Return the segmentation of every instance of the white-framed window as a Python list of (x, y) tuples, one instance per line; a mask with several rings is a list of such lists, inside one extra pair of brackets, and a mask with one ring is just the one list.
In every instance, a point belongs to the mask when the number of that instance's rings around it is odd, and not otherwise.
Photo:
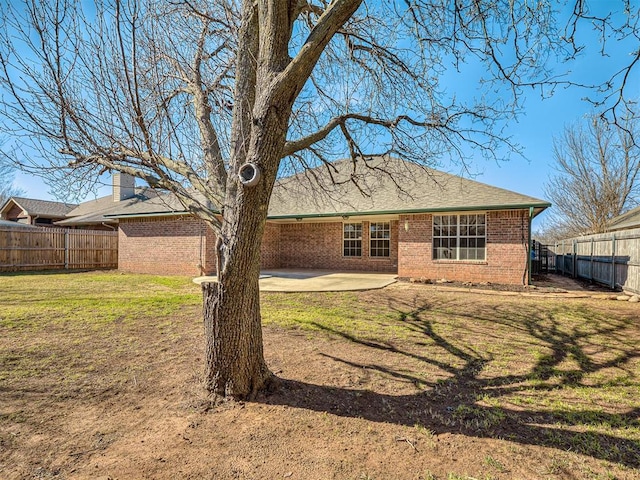
[(433, 260), (486, 260), (486, 214), (461, 214), (459, 215), (433, 215)]
[(362, 223), (343, 223), (343, 256), (348, 257), (360, 257), (362, 254)]
[(370, 249), (369, 253), (371, 257), (390, 257), (390, 222), (370, 222)]

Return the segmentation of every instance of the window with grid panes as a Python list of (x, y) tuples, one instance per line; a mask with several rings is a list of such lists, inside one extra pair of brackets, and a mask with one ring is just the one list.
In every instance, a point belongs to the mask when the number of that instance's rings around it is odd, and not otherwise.
[(390, 257), (390, 222), (372, 222), (370, 225), (370, 257)]
[(433, 215), (433, 260), (485, 260), (486, 256), (486, 214), (464, 214), (462, 215)]
[(358, 257), (362, 255), (362, 223), (343, 223), (343, 255), (346, 257)]

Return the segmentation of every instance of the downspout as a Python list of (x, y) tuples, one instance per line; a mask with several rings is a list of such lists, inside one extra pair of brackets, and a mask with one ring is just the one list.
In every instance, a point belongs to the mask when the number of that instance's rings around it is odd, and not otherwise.
[(206, 226), (203, 221), (200, 229), (199, 254), (199, 262), (197, 266), (200, 272), (201, 276), (205, 275), (205, 268), (206, 262), (204, 258), (204, 238)]
[(110, 225), (104, 222), (102, 222), (101, 225), (105, 227), (109, 228), (113, 231), (115, 231), (118, 229), (112, 225)]
[(528, 234), (528, 246), (527, 255), (528, 259), (527, 262), (528, 268), (527, 266), (528, 274), (528, 281), (527, 285), (531, 285), (531, 280), (532, 254), (531, 256), (532, 248), (532, 234), (531, 230), (532, 226), (532, 220), (534, 211), (534, 207), (529, 207)]

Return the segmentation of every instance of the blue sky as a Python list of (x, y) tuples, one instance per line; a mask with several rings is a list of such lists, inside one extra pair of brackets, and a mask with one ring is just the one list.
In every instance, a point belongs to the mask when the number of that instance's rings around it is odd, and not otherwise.
[[(532, 91), (524, 96), (524, 111), (519, 117), (508, 124), (507, 133), (522, 146), (525, 158), (512, 154), (508, 160), (498, 163), (484, 160), (479, 158), (470, 165), (473, 178), (479, 181), (525, 194), (544, 199), (544, 184), (554, 172), (554, 163), (552, 153), (553, 138), (561, 133), (564, 126), (578, 121), (593, 112), (593, 107), (582, 99), (588, 92), (572, 89), (558, 89), (552, 98), (541, 100), (539, 93)], [(608, 44), (609, 57), (602, 59), (597, 43), (588, 39), (588, 28), (582, 38), (587, 48), (578, 61), (572, 64), (569, 80), (587, 83), (599, 83), (630, 60), (630, 52), (640, 46), (632, 43)], [(17, 172), (15, 186), (23, 190), (26, 196), (44, 199), (55, 199), (50, 192), (50, 187), (40, 178)], [(636, 98), (640, 98), (640, 75), (636, 71), (630, 83), (631, 87), (627, 93)], [(606, 0), (595, 0), (590, 3), (595, 11), (617, 3)], [(475, 89), (476, 85), (472, 81), (453, 88)], [(110, 190), (107, 185), (97, 191), (97, 196), (106, 195)], [(448, 171), (458, 174), (460, 169), (454, 165)], [(468, 95), (474, 91), (467, 91)]]

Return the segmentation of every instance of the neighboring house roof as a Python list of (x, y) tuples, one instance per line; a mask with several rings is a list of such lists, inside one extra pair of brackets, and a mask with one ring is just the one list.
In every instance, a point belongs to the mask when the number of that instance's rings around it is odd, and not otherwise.
[[(23, 210), (28, 216), (52, 219), (54, 224), (62, 227), (96, 225), (105, 223), (115, 225), (118, 220), (105, 215), (123, 207), (131, 206), (157, 196), (156, 191), (150, 188), (135, 188), (135, 196), (115, 203), (112, 195), (102, 197), (79, 204), (75, 204), (18, 197), (10, 197), (0, 209), (0, 213), (8, 212), (16, 206)], [(8, 222), (15, 226), (17, 222)]]
[(15, 221), (1, 220), (0, 218), (0, 228), (6, 227), (11, 228), (19, 228), (32, 229), (36, 229), (40, 230), (42, 227), (37, 226), (29, 224), (16, 222)]
[[(268, 211), (268, 219), (279, 220), (303, 218), (452, 211), (514, 209), (533, 208), (535, 215), (550, 206), (549, 202), (435, 170), (398, 159), (385, 157), (374, 157), (373, 159), (354, 163), (350, 160), (344, 160), (312, 169), (277, 181), (274, 188)], [(128, 206), (123, 205), (107, 216), (113, 218), (188, 213), (173, 194), (166, 193), (155, 198)]]
[(152, 188), (136, 188), (136, 196), (118, 202), (114, 202), (112, 195), (102, 197), (84, 202), (68, 213), (66, 219), (56, 222), (56, 225), (65, 227), (70, 226), (75, 226), (92, 225), (105, 223), (116, 224), (117, 220), (107, 215), (116, 211), (145, 201), (158, 195)]
[(0, 212), (6, 211), (12, 202), (19, 207), (30, 216), (37, 216), (43, 218), (49, 218), (54, 219), (59, 218), (63, 218), (72, 210), (77, 207), (77, 205), (68, 203), (35, 199), (20, 197), (10, 197), (5, 203), (0, 210)]
[(640, 228), (640, 206), (614, 218), (609, 222), (608, 227), (608, 231), (614, 231), (631, 229), (636, 228)]

